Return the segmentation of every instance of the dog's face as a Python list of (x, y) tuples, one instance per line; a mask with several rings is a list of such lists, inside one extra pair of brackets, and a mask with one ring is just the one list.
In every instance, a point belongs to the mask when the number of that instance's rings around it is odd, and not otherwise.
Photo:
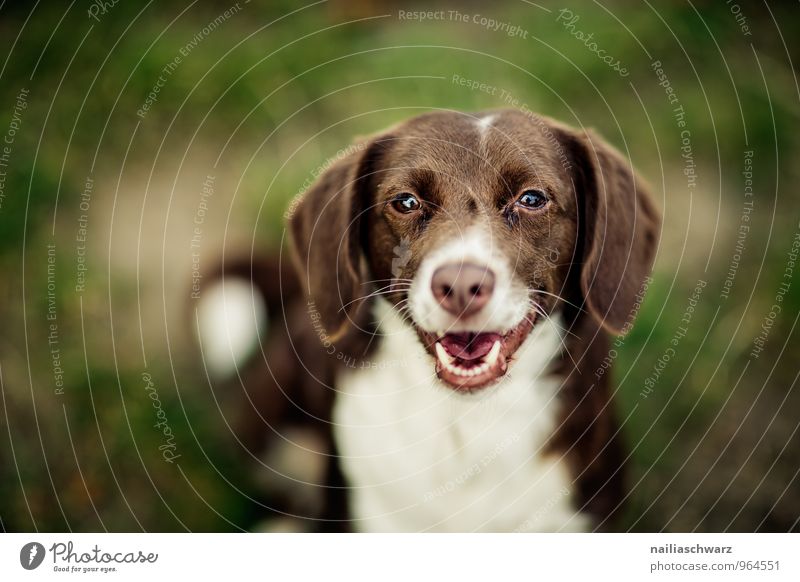
[(509, 363), (534, 326), (567, 303), (598, 318), (613, 332), (621, 329), (633, 304), (633, 297), (651, 265), (658, 228), (658, 216), (625, 162), (603, 142), (574, 132), (552, 121), (509, 110), (472, 115), (453, 112), (430, 113), (410, 120), (367, 142), (361, 150), (328, 171), (300, 201), (290, 223), (304, 282), (330, 336), (335, 337), (346, 329), (355, 310), (370, 297), (385, 297), (405, 316), (432, 357), (438, 377), (460, 391), (472, 391), (494, 383), (506, 373)]

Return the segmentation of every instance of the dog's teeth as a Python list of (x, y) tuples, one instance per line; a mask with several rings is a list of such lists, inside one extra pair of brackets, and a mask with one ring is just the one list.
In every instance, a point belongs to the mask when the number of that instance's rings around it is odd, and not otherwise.
[(486, 358), (485, 365), (489, 367), (494, 366), (497, 362), (500, 353), (501, 345), (500, 341), (498, 340), (494, 342), (494, 343), (491, 349)]
[(443, 367), (450, 373), (465, 379), (481, 375), (487, 372), (497, 363), (501, 347), (500, 341), (496, 341), (481, 365), (469, 367), (465, 367), (457, 363), (455, 357), (449, 354), (439, 341), (435, 343), (435, 351), (438, 359)]
[(447, 352), (438, 341), (435, 345), (435, 349), (438, 357), (440, 361), (448, 367), (452, 367), (454, 359)]
[(443, 365), (449, 372), (454, 374), (459, 375), (463, 373), (463, 369), (455, 363), (454, 359), (445, 353), (443, 357), (440, 351), (440, 358), (444, 357)]

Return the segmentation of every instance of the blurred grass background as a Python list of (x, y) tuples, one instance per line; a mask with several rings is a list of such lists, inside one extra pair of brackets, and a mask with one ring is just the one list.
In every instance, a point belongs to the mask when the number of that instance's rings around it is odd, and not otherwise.
[[(0, 216), (0, 372), (2, 382), (0, 516), (4, 530), (232, 530), (250, 528), (264, 514), (253, 468), (239, 459), (191, 335), (191, 237), (205, 179), (212, 175), (216, 189), (202, 222), (201, 268), (212, 269), (223, 253), (280, 246), (284, 208), (315, 169), (359, 136), (432, 108), (476, 110), (507, 105), (502, 90), (531, 109), (577, 126), (593, 127), (629, 156), (651, 184), (666, 218), (655, 274), (637, 326), (621, 346), (614, 370), (631, 458), (631, 492), (624, 527), (636, 530), (797, 530), (800, 510), (797, 372), (799, 281), (792, 281), (760, 357), (749, 355), (782, 282), (798, 224), (798, 161), (797, 5), (741, 5), (751, 35), (744, 34), (729, 3), (644, 3), (572, 1), (566, 6), (519, 1), (422, 5), (381, 1), (296, 3), (281, 2), (119, 3), (92, 19), (90, 2), (43, 5), (0, 3), (0, 134), (5, 134), (17, 108), (21, 124), (11, 144)], [(679, 127), (651, 65), (659, 59), (686, 113), (698, 179), (695, 190), (687, 188)], [(720, 296), (734, 256), (744, 199), (744, 151), (753, 150), (754, 209), (729, 298)], [(473, 22), (404, 20), (398, 10), (454, 10), (520, 26), (528, 38), (511, 37)], [(179, 464), (165, 463), (143, 374), (150, 373), (181, 455)], [(646, 399), (640, 393), (676, 332), (698, 280), (707, 282), (687, 331)], [(631, 71), (622, 79), (557, 20), (562, 7), (580, 17), (575, 24)], [(49, 343), (48, 244), (54, 244), (57, 344)], [(166, 65), (202, 35), (166, 80), (149, 112), (137, 115)], [(86, 217), (87, 283), (78, 292), (78, 231)], [(454, 84), (453, 74), (498, 88), (494, 95)], [(64, 374), (63, 395), (56, 392), (52, 349), (57, 348)], [(79, 206), (87, 177), (93, 179), (89, 208)], [(201, 31), (230, 8), (234, 13), (205, 34)], [(16, 99), (22, 89), (30, 90), (22, 110)]]

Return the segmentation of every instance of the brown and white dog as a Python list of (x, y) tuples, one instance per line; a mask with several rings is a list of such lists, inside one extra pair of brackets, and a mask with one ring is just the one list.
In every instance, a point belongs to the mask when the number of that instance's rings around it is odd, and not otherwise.
[(253, 316), (251, 282), (269, 311), (270, 329), (258, 360), (243, 373), (251, 421), (244, 437), (252, 450), (261, 447), (259, 435), (283, 433), (284, 427), (312, 425), (325, 437), (317, 453), (331, 459), (325, 479), (326, 503), (319, 516), (324, 529), (346, 528), (359, 531), (582, 531), (607, 526), (622, 501), (624, 456), (607, 373), (610, 334), (626, 333), (634, 319), (656, 251), (661, 217), (627, 161), (598, 137), (522, 111), (500, 110), (474, 114), (440, 111), (415, 117), (365, 141), (332, 167), (293, 205), (289, 225), (298, 277), (272, 260), (225, 269), (221, 292), (210, 290), (200, 308), (227, 327), (200, 324), (201, 338), (242, 335), (230, 322)]

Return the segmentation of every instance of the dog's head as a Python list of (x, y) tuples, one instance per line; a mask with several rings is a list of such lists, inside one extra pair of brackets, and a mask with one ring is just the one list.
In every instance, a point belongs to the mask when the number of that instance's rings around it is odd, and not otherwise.
[(585, 316), (595, 317), (608, 331), (619, 333), (631, 315), (639, 289), (651, 268), (658, 236), (659, 215), (627, 162), (594, 134), (574, 131), (551, 120), (514, 110), (480, 113), (436, 112), (416, 117), (365, 142), (331, 168), (298, 200), (289, 223), (302, 279), (329, 338), (335, 339), (346, 331), (356, 311), (374, 297), (384, 297), (405, 315), (434, 360), (439, 379), (458, 390), (469, 391), (490, 385), (503, 376), (513, 356), (534, 326), (567, 302)]

